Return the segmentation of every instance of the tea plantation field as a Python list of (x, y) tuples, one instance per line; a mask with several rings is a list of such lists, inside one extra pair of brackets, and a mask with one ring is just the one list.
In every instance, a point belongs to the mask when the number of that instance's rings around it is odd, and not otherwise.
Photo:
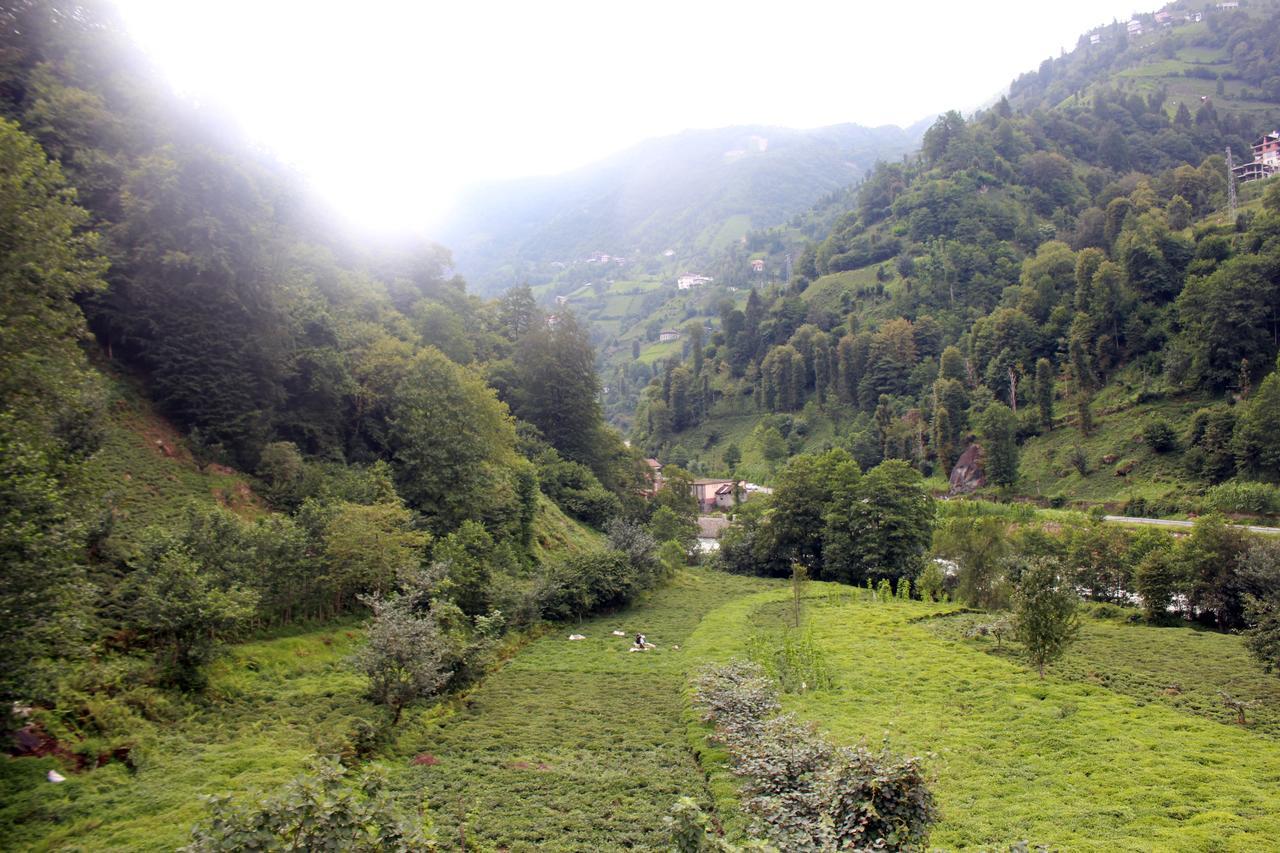
[[(683, 645), (705, 615), (728, 600), (775, 585), (766, 581), (691, 570), (629, 610), (552, 633), (536, 641), (469, 696), (464, 710), (408, 728), (397, 741), (398, 759), (412, 769), (400, 784), (427, 792), (442, 841), (460, 844), (463, 837), (483, 849), (568, 850), (666, 849), (668, 840), (662, 819), (679, 795), (705, 796), (704, 775), (686, 741), (681, 697), (686, 671), (695, 663)], [(627, 652), (636, 632), (643, 632), (659, 649), (645, 653)], [(566, 639), (571, 630), (588, 638), (577, 642)]]
[[(1280, 742), (1274, 731), (1274, 679), (1243, 657), (1238, 638), (1128, 625), (1087, 625), (1078, 650), (1042, 680), (1013, 656), (991, 654), (938, 628), (954, 605), (901, 602), (876, 603), (849, 596), (834, 602), (816, 589), (806, 607), (806, 621), (835, 674), (836, 690), (787, 696), (783, 704), (846, 742), (890, 740), (895, 749), (925, 755), (936, 776), (935, 791), (943, 815), (929, 842), (943, 848), (1003, 849), (1022, 839), (1054, 849), (1252, 851), (1275, 849), (1280, 833)], [(790, 609), (783, 593), (769, 593), (732, 601), (705, 620), (687, 644), (692, 654), (722, 661), (741, 654), (746, 640), (759, 626), (780, 625)], [(1236, 690), (1259, 699), (1259, 725), (1247, 727), (1221, 721), (1204, 700), (1204, 680), (1220, 667)], [(740, 829), (744, 821), (734, 813), (731, 781), (710, 751), (707, 763), (726, 825)], [(1195, 686), (1188, 702), (1151, 695), (1160, 682)]]
[[(1263, 673), (1243, 652), (1239, 638), (1179, 628), (1152, 628), (1087, 617), (1079, 644), (1041, 682), (1009, 646), (965, 638), (964, 625), (977, 618), (950, 605), (865, 601), (857, 590), (810, 584), (804, 618), (835, 677), (835, 690), (785, 697), (785, 705), (844, 742), (889, 740), (895, 749), (925, 755), (942, 815), (929, 843), (940, 849), (1004, 849), (1020, 839), (1062, 850), (1268, 850), (1280, 835), (1280, 679)], [(777, 583), (692, 569), (623, 612), (555, 628), (528, 642), (470, 693), (434, 707), (413, 709), (373, 755), (407, 806), (427, 801), (443, 850), (667, 850), (663, 818), (678, 795), (715, 805), (730, 836), (740, 836), (748, 824), (735, 805), (736, 782), (688, 705), (688, 678), (705, 662), (739, 657), (754, 635), (780, 629), (790, 612), (789, 591)], [(116, 762), (53, 786), (42, 779), (56, 759), (0, 759), (0, 850), (171, 850), (187, 842), (191, 824), (204, 816), (200, 794), (269, 792), (302, 770), (311, 754), (342, 750), (361, 720), (376, 718), (346, 660), (361, 639), (357, 622), (238, 646), (213, 668), (209, 699), (149, 709), (156, 721), (139, 725), (131, 768)], [(1246, 727), (1235, 724), (1216, 700), (1219, 689), (1253, 702)], [(642, 655), (627, 652), (632, 634), (643, 631), (659, 649)]]
[[(678, 795), (706, 798), (704, 776), (686, 741), (682, 689), (691, 659), (680, 647), (705, 615), (730, 599), (770, 588), (770, 582), (691, 569), (625, 611), (553, 630), (528, 644), (466, 696), (430, 708), (410, 708), (392, 738), (373, 753), (409, 809), (426, 800), (443, 849), (567, 850), (665, 849), (663, 818)], [(70, 773), (56, 758), (0, 758), (0, 850), (169, 851), (188, 843), (191, 825), (205, 816), (201, 795), (232, 793), (249, 798), (275, 789), (304, 770), (311, 756), (350, 750), (353, 732), (381, 715), (363, 696), (364, 680), (346, 663), (362, 638), (355, 621), (236, 646), (212, 668), (208, 696), (187, 702), (152, 691), (126, 696), (126, 706), (154, 703), (125, 724), (134, 726), (132, 768), (116, 761), (90, 772)], [(642, 630), (659, 649), (643, 654), (628, 654), (631, 637)], [(61, 769), (69, 778), (59, 785), (44, 781), (49, 769)], [(568, 641), (570, 631), (584, 634), (587, 640)]]

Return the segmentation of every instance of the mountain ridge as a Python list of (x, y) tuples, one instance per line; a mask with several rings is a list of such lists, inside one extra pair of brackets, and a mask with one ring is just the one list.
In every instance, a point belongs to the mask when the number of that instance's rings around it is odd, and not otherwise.
[(555, 272), (550, 265), (599, 251), (628, 257), (637, 251), (652, 255), (670, 249), (686, 257), (705, 258), (715, 251), (720, 226), (737, 216), (732, 233), (777, 225), (812, 206), (821, 196), (855, 182), (880, 159), (895, 159), (916, 146), (921, 125), (866, 127), (850, 123), (807, 129), (754, 124), (704, 130), (694, 129), (643, 141), (608, 158), (559, 175), (486, 182), (472, 187), (455, 207), (438, 237), (453, 250), (457, 270), (483, 292), (517, 284), (546, 282)]

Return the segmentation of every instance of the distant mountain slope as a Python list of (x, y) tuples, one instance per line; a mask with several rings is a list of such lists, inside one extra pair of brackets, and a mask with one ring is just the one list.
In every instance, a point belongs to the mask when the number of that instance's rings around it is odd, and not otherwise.
[[(1080, 501), (1169, 513), (1226, 507), (1254, 513), (1247, 500), (1211, 488), (1274, 496), (1280, 469), (1259, 449), (1280, 420), (1276, 305), (1280, 305), (1280, 180), (1249, 181), (1229, 191), (1226, 153), (1238, 164), (1266, 160), (1259, 138), (1280, 124), (1280, 3), (1207, 9), (1176, 3), (1127, 25), (1086, 33), (1077, 49), (1016, 80), (1007, 97), (969, 117), (948, 112), (925, 133), (919, 156), (883, 163), (855, 190), (833, 194), (822, 207), (736, 245), (737, 268), (754, 272), (742, 282), (713, 267), (715, 282), (658, 317), (660, 328), (633, 324), (605, 348), (606, 409), (645, 453), (703, 475), (735, 474), (765, 483), (789, 453), (842, 446), (866, 469), (887, 458), (905, 459), (925, 473), (945, 476), (973, 437), (1022, 453), (1021, 472), (1002, 472), (1010, 492), (1053, 502)], [(824, 239), (814, 225), (831, 220)]]
[(750, 230), (776, 225), (805, 210), (824, 195), (856, 181), (879, 160), (895, 160), (918, 144), (919, 132), (888, 126), (875, 129), (846, 124), (808, 130), (755, 126), (690, 131), (645, 142), (604, 161), (564, 175), (499, 182), (476, 187), (461, 200), (439, 238), (453, 248), (458, 270), (479, 289), (492, 291), (527, 280), (537, 282), (554, 274), (552, 264), (599, 252), (625, 256), (656, 255), (673, 248), (683, 258), (704, 259)]

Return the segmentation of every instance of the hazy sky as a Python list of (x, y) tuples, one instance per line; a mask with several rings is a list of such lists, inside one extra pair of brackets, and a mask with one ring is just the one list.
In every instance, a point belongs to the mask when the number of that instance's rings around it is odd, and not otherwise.
[(1074, 45), (1080, 32), (1147, 7), (1132, 0), (909, 2), (698, 0), (633, 2), (542, 0), (535, 2), (341, 0), (115, 0), (134, 36), (184, 94), (217, 105), (238, 120), (250, 136), (302, 170), (354, 224), (375, 229), (427, 229), (444, 215), (459, 187), (478, 180), (557, 172), (590, 162), (649, 137), (695, 128), (755, 123), (810, 127), (843, 122), (906, 125), (950, 108), (971, 110), (998, 93), (1018, 74)]

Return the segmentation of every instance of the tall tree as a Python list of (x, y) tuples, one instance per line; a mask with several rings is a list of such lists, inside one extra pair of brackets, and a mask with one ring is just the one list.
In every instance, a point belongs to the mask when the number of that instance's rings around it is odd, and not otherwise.
[(993, 402), (977, 417), (977, 427), (983, 449), (984, 471), (989, 481), (1004, 487), (1010, 487), (1016, 482), (1018, 474), (1017, 418), (1009, 408), (1000, 402)]
[(408, 504), (427, 515), (437, 533), (452, 529), (468, 518), (483, 518), (514, 509), (505, 505), (514, 498), (514, 490), (497, 487), (515, 466), (515, 427), (506, 407), (477, 374), (456, 364), (430, 346), (417, 353), (396, 390), (391, 409), (390, 435), (398, 487)]
[(919, 473), (903, 460), (888, 460), (873, 468), (860, 478), (840, 478), (833, 491), (834, 499), (829, 508), (825, 535), (824, 568), (830, 578), (859, 585), (871, 577), (887, 578), (916, 577), (931, 537), (935, 507)]
[(1040, 423), (1046, 431), (1052, 430), (1054, 413), (1055, 379), (1052, 363), (1047, 358), (1042, 358), (1037, 361), (1036, 366), (1035, 384)]
[(88, 334), (75, 298), (101, 290), (104, 262), (97, 256), (95, 236), (84, 230), (88, 215), (75, 205), (59, 168), (47, 161), (39, 146), (10, 122), (0, 119), (0, 346), (0, 564), (0, 701), (44, 696), (52, 684), (52, 672), (43, 665), (53, 654), (75, 648), (81, 627), (82, 545), (84, 537), (74, 485), (82, 461), (97, 448), (98, 391), (81, 347)]
[(1015, 637), (1024, 645), (1029, 660), (1043, 679), (1046, 665), (1061, 657), (1079, 634), (1078, 600), (1073, 590), (1060, 578), (1057, 565), (1050, 560), (1035, 560), (1021, 568), (1019, 582), (1013, 597)]
[(514, 414), (538, 427), (549, 443), (568, 459), (585, 464), (601, 477), (605, 464), (601, 451), (603, 421), (598, 396), (600, 388), (593, 349), (586, 328), (582, 326), (572, 312), (564, 311), (557, 315), (556, 323), (536, 326), (519, 344), (516, 358), (519, 386), (511, 402)]

